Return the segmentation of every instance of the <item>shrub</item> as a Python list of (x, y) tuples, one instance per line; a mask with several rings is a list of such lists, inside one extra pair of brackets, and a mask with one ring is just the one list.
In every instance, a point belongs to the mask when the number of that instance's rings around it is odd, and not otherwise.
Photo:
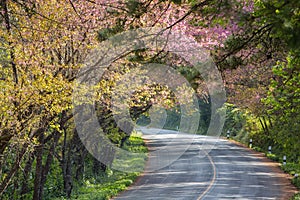
[(272, 154), (267, 153), (266, 155), (267, 157), (268, 158), (274, 161), (279, 162), (280, 161), (279, 157), (274, 154), (270, 153)]
[(300, 200), (300, 193), (298, 193), (294, 195), (291, 199), (292, 200)]

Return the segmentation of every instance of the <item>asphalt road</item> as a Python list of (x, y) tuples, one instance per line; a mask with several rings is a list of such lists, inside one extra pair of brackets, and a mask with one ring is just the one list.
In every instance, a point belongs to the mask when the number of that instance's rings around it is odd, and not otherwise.
[(211, 137), (190, 135), (169, 131), (164, 131), (159, 133), (155, 133), (149, 129), (145, 131), (144, 137), (150, 150), (146, 170), (134, 185), (114, 199), (119, 200), (125, 200), (129, 199), (138, 200), (161, 200), (176, 199), (187, 200), (210, 199), (237, 199), (242, 200), (255, 199), (287, 199), (288, 190), (292, 189), (284, 174), (282, 173), (267, 160), (263, 158), (253, 151), (247, 149), (223, 139)]

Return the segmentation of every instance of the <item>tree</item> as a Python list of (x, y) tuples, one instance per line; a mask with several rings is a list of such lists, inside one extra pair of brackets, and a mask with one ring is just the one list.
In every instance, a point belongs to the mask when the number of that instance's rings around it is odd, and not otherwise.
[[(216, 51), (216, 58), (219, 68), (224, 70), (224, 75), (230, 96), (230, 101), (235, 103), (249, 110), (256, 115), (261, 125), (262, 132), (256, 134), (262, 145), (267, 145), (271, 143), (275, 143), (279, 149), (285, 149), (286, 152), (298, 152), (298, 145), (293, 142), (298, 140), (298, 134), (294, 131), (298, 126), (293, 119), (298, 119), (298, 115), (294, 111), (298, 109), (298, 94), (297, 85), (299, 70), (298, 56), (299, 46), (296, 40), (299, 36), (299, 2), (293, 1), (268, 0), (266, 1), (253, 1), (254, 6), (250, 11), (245, 13), (239, 20), (239, 32), (228, 39), (223, 48)], [(293, 157), (296, 161), (298, 154), (293, 154)]]
[[(70, 117), (72, 80), (75, 76), (74, 71), (82, 61), (88, 45), (93, 45), (95, 33), (91, 32), (93, 28), (99, 29), (100, 24), (82, 24), (78, 15), (70, 3), (51, 1), (44, 2), (30, 1), (1, 1), (1, 20), (4, 25), (1, 29), (1, 38), (2, 46), (6, 54), (6, 61), (1, 66), (1, 72), (3, 77), (1, 81), (1, 103), (2, 109), (0, 114), (1, 122), (0, 142), (1, 146), (1, 166), (6, 166), (9, 171), (1, 176), (0, 195), (4, 192), (16, 174), (29, 153), (28, 159), (32, 160), (32, 154), (36, 157), (34, 198), (41, 199), (43, 186), (53, 158), (53, 152), (61, 134), (61, 130)], [(54, 145), (49, 149), (47, 162), (43, 165), (42, 158), (45, 153), (46, 143), (54, 140)], [(14, 148), (16, 158), (9, 150)], [(3, 160), (4, 156), (10, 158)]]
[(281, 147), (284, 153), (288, 154), (291, 160), (298, 161), (299, 159), (299, 144), (298, 142), (300, 137), (299, 132), (299, 110), (300, 106), (299, 99), (299, 86), (300, 70), (299, 66), (300, 62), (299, 57), (297, 52), (292, 51), (287, 58), (287, 63), (283, 62), (278, 62), (274, 69), (275, 78), (271, 83), (268, 97), (264, 99), (264, 103), (269, 106), (268, 113), (273, 117), (274, 121), (272, 125), (272, 137), (273, 141)]
[[(44, 190), (53, 163), (60, 163), (63, 180), (64, 191), (69, 198), (71, 196), (74, 179), (82, 177), (82, 170), (84, 166), (77, 164), (83, 162), (88, 154), (80, 141), (74, 126), (72, 110), (73, 106), (71, 99), (74, 80), (88, 52), (101, 41), (123, 31), (143, 27), (159, 26), (164, 28), (167, 35), (169, 31), (178, 30), (202, 43), (203, 47), (210, 48), (214, 45), (219, 45), (231, 32), (218, 25), (214, 14), (208, 12), (212, 6), (216, 10), (229, 9), (225, 3), (217, 7), (213, 6), (217, 1), (209, 0), (199, 1), (178, 1), (142, 0), (117, 1), (95, 0), (77, 1), (73, 0), (60, 2), (56, 0), (43, 1), (35, 0), (30, 1), (20, 0), (2, 0), (0, 6), (1, 35), (0, 40), (1, 47), (0, 54), (1, 61), (0, 94), (0, 166), (0, 195), (11, 199), (13, 193), (20, 197), (30, 196), (35, 199), (42, 199), (44, 195)], [(112, 120), (111, 109), (109, 104), (111, 89), (119, 77), (112, 77), (99, 84), (99, 119), (111, 141), (118, 145), (122, 146), (127, 135), (116, 127), (116, 123)], [(136, 63), (156, 62), (171, 64), (176, 70), (179, 63), (187, 63), (183, 60), (175, 58), (167, 52), (136, 52), (131, 53), (132, 58), (138, 58)], [(154, 97), (154, 102), (163, 99), (166, 107), (172, 105), (172, 93), (160, 85), (154, 84), (136, 93), (143, 99)], [(145, 100), (146, 104), (139, 104), (135, 102), (140, 98), (133, 96), (131, 110), (134, 117), (148, 110), (151, 101)], [(121, 76), (135, 67), (128, 65), (126, 69), (122, 68), (110, 69), (108, 76), (115, 75)], [(202, 91), (197, 84), (193, 84), (195, 90)], [(192, 79), (199, 79), (199, 75), (195, 74)], [(159, 95), (148, 95), (154, 91)], [(106, 166), (100, 166), (100, 170), (105, 170)], [(126, 58), (128, 63), (132, 62), (131, 58)], [(215, 23), (209, 27), (211, 20)], [(95, 161), (95, 168), (99, 167)]]

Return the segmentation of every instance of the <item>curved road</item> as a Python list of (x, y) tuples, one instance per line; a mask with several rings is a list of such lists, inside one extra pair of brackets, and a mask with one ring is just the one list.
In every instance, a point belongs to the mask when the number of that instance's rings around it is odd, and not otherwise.
[(179, 134), (174, 131), (162, 131), (158, 133), (154, 133), (153, 129), (145, 129), (143, 136), (147, 142), (149, 149), (149, 159), (147, 163), (146, 170), (133, 186), (129, 187), (127, 191), (121, 193), (115, 200), (127, 200), (131, 199), (140, 200), (161, 200), (172, 199), (184, 200), (215, 199), (219, 200), (224, 199), (237, 199), (242, 200), (255, 199), (288, 199), (288, 195), (292, 194), (294, 189), (290, 184), (285, 175), (278, 170), (272, 163), (260, 156), (255, 152), (222, 139), (212, 137), (183, 134)]

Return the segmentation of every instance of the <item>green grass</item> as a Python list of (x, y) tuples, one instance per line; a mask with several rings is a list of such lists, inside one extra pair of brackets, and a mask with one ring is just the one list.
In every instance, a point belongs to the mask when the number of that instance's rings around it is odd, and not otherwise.
[[(117, 169), (121, 171), (140, 172), (144, 171), (145, 161), (146, 163), (147, 157), (147, 151), (148, 151), (143, 141), (138, 134), (133, 134), (125, 144), (123, 148), (126, 152), (119, 151), (115, 153), (115, 159), (112, 164), (112, 168)], [(128, 153), (128, 152), (132, 152), (133, 153)]]
[(77, 195), (76, 193), (73, 197), (74, 199), (87, 200), (91, 200), (95, 199), (100, 200), (106, 200), (116, 195), (120, 192), (124, 190), (130, 185), (132, 184), (138, 175), (138, 173), (133, 173), (127, 174), (120, 172), (115, 172), (113, 176), (109, 177), (105, 182), (101, 183), (92, 183), (88, 181), (90, 180), (86, 180), (84, 186), (79, 189)]
[[(83, 183), (72, 195), (71, 199), (88, 200), (107, 200), (124, 190), (134, 182), (138, 176), (139, 176), (140, 172), (125, 172), (114, 170), (109, 169), (106, 174), (102, 176), (95, 179), (91, 178), (84, 181)], [(144, 167), (147, 156), (146, 157), (147, 149), (143, 141), (140, 136), (135, 134), (136, 135), (131, 136), (124, 146), (123, 150), (126, 150), (137, 153), (144, 153), (140, 155), (144, 155), (142, 159), (135, 159), (133, 158), (127, 159), (128, 164), (136, 166), (138, 165)], [(61, 197), (54, 200), (61, 200), (66, 199), (65, 197)]]
[(147, 153), (147, 151), (148, 151), (146, 146), (145, 146), (144, 142), (138, 134), (134, 134), (134, 136), (133, 134), (125, 144), (123, 148), (125, 150), (127, 150), (131, 152), (140, 153)]
[(282, 165), (282, 169), (286, 172), (292, 175), (297, 174), (295, 173), (300, 174), (300, 164), (292, 163), (287, 163), (286, 165)]
[[(294, 176), (293, 180), (292, 178), (292, 182), (299, 190), (300, 188), (300, 176), (299, 178), (300, 172), (300, 164), (292, 163), (287, 163), (286, 165), (282, 165), (281, 167), (285, 172), (290, 174)], [(295, 177), (295, 174), (298, 174), (298, 177)]]
[(270, 153), (266, 153), (266, 157), (276, 162), (280, 162), (280, 158), (275, 154)]
[(294, 195), (291, 199), (292, 200), (300, 200), (300, 193), (298, 193)]

